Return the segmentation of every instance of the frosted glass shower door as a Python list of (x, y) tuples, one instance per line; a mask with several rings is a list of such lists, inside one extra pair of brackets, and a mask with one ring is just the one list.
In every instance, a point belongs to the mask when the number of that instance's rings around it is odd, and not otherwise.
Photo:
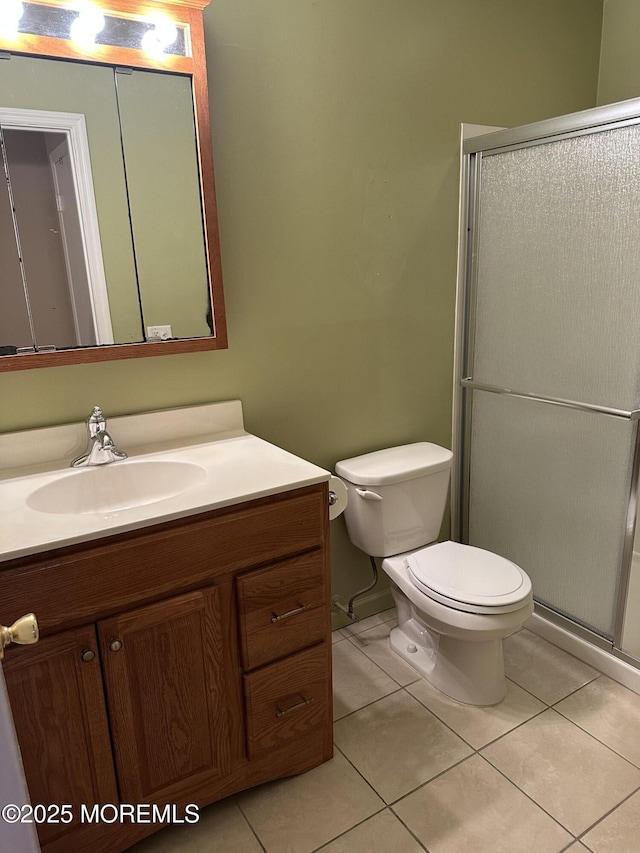
[(514, 560), (530, 574), (536, 599), (607, 638), (614, 639), (623, 562), (627, 559), (629, 511), (640, 389), (640, 124), (527, 143), (511, 150), (497, 149), (476, 154), (475, 249), (471, 273), (465, 385), (467, 419), (465, 456), (468, 541)]

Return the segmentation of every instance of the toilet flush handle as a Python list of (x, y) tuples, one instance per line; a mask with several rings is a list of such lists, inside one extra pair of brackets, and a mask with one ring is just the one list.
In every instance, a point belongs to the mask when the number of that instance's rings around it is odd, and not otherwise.
[(355, 492), (361, 497), (366, 500), (375, 501), (382, 501), (383, 497), (377, 493), (367, 489), (355, 488)]

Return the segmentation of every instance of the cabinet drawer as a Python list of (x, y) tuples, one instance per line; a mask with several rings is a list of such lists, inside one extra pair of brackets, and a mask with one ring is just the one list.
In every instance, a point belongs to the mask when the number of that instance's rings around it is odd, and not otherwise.
[(328, 631), (325, 601), (325, 586), (324, 553), (319, 550), (262, 569), (243, 574), (237, 578), (238, 599), (242, 656), (245, 669), (252, 669), (323, 640)]
[(252, 759), (282, 746), (287, 742), (305, 735), (312, 730), (324, 726), (330, 713), (329, 690), (328, 644), (321, 644), (276, 663), (264, 667), (243, 677), (247, 712), (247, 746), (249, 758)]

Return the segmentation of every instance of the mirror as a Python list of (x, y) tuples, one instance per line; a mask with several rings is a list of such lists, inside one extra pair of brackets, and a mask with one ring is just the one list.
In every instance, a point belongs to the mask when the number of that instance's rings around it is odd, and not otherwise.
[[(0, 370), (226, 347), (205, 72), (203, 65), (182, 54), (202, 41), (201, 9), (178, 9), (179, 54), (152, 58), (131, 47), (99, 46), (101, 63), (71, 61), (78, 49), (69, 39), (55, 39), (60, 55), (24, 56), (11, 51), (0, 55), (0, 132), (6, 181), (0, 189), (0, 354)], [(104, 64), (104, 53), (115, 53), (110, 64)]]

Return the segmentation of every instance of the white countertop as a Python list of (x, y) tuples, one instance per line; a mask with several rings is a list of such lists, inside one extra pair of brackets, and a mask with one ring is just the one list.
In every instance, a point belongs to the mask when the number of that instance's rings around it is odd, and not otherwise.
[[(74, 425), (14, 434), (0, 437), (0, 468), (4, 468), (0, 482), (0, 562), (144, 527), (326, 481), (331, 477), (329, 472), (244, 431), (240, 403), (234, 402), (107, 420), (107, 428), (119, 449), (127, 451), (130, 460), (172, 460), (195, 463), (207, 472), (203, 482), (177, 495), (137, 507), (102, 513), (73, 514), (43, 512), (30, 508), (26, 501), (35, 490), (63, 477), (87, 476), (87, 468), (71, 470), (68, 466), (74, 452), (58, 462), (46, 458), (42, 448), (48, 436), (55, 447), (71, 445), (83, 451), (86, 443)], [(29, 448), (40, 448), (38, 462), (28, 466)], [(189, 430), (179, 430), (186, 421), (198, 435), (188, 435)], [(14, 468), (7, 465), (7, 453), (13, 453)], [(175, 423), (173, 431), (166, 426), (171, 417)], [(110, 465), (128, 465), (128, 459)], [(147, 443), (135, 443), (142, 435)], [(176, 412), (185, 413), (184, 417), (176, 416)]]

